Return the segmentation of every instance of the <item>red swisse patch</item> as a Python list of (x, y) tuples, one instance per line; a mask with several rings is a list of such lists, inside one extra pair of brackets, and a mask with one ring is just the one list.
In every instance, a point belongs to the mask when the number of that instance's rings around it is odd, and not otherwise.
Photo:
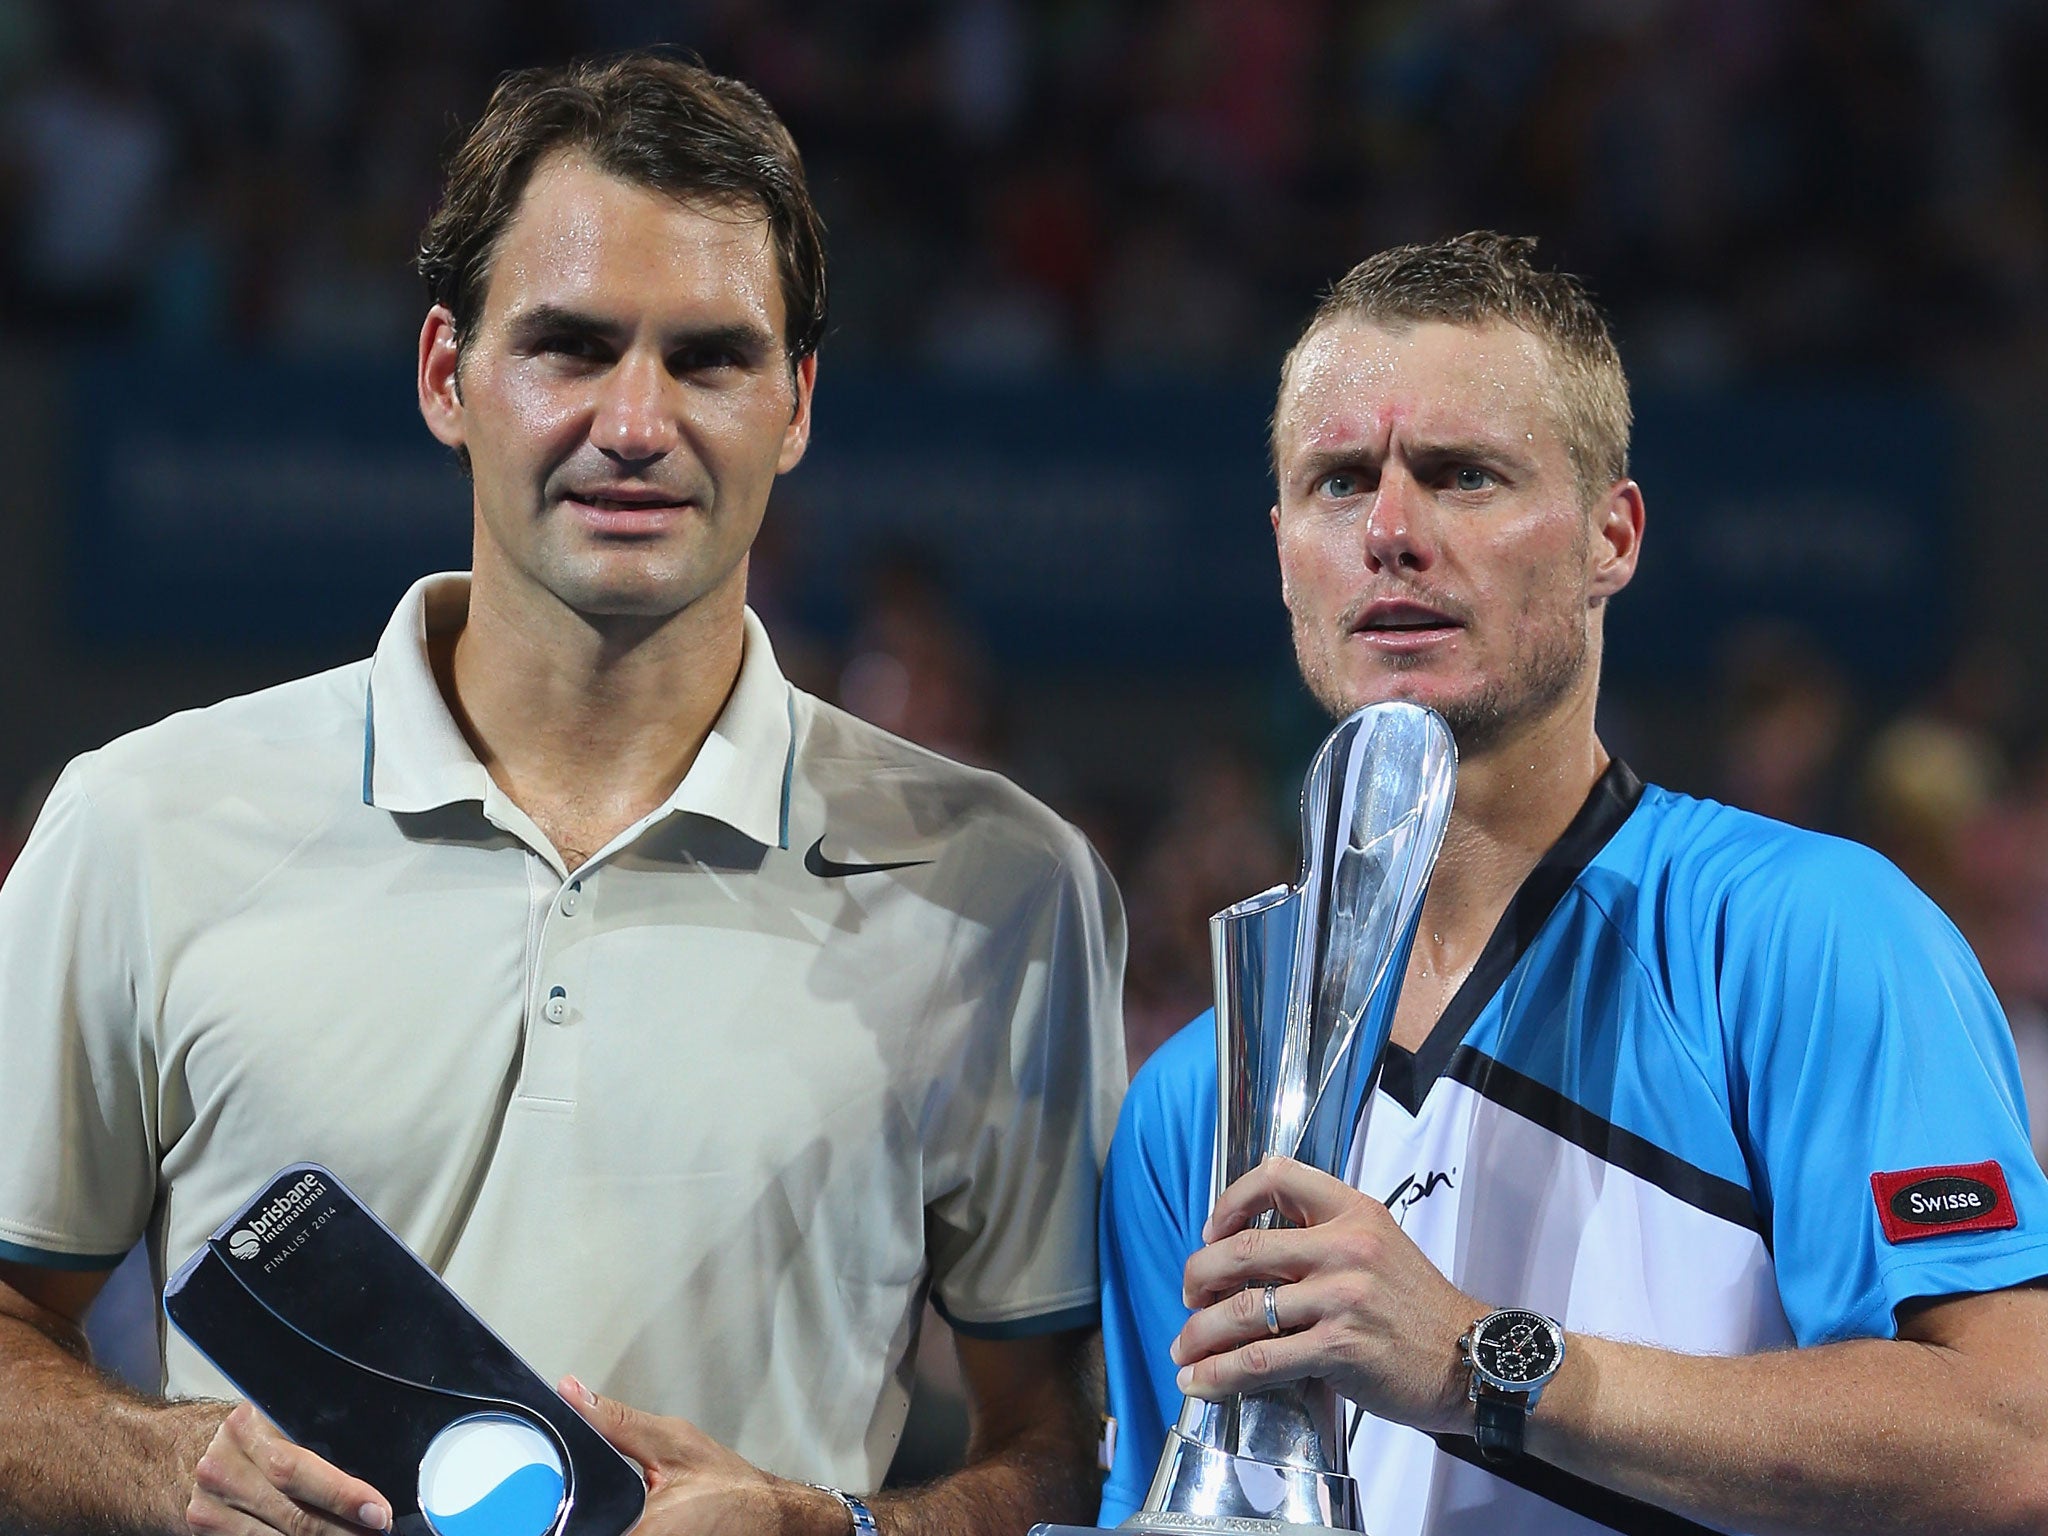
[(2017, 1226), (2017, 1216), (2001, 1166), (1993, 1160), (1974, 1164), (1931, 1167), (1871, 1175), (1871, 1185), (1885, 1236), (1893, 1244), (1939, 1235), (1964, 1232), (2007, 1229)]

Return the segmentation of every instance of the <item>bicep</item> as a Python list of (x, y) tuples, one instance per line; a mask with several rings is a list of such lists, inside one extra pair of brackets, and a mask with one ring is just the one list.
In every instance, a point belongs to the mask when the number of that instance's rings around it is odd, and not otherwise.
[(956, 1333), (955, 1344), (970, 1412), (969, 1461), (985, 1458), (1035, 1432), (1072, 1433), (1084, 1445), (1092, 1443), (1100, 1413), (1100, 1336), (1094, 1329), (1061, 1331), (997, 1340)]
[(1960, 1409), (1975, 1406), (1984, 1416), (2037, 1445), (2048, 1438), (2048, 1282), (2036, 1281), (2015, 1288), (1946, 1297), (1902, 1306), (1898, 1315), (1898, 1340), (1931, 1347), (1955, 1369), (1946, 1374)]
[(0, 1260), (0, 1317), (20, 1321), (76, 1353), (85, 1352), (83, 1321), (87, 1311), (109, 1279), (111, 1270), (67, 1270)]
[(2032, 1361), (2040, 1366), (2044, 1388), (2048, 1383), (2048, 1318), (2048, 1278), (2007, 1289), (1916, 1300), (1899, 1306), (1896, 1337), (1902, 1340), (1930, 1345), (1966, 1356)]

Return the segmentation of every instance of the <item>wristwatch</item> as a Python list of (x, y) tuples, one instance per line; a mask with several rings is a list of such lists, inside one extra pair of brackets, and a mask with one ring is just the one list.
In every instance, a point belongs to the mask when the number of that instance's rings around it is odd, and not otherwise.
[(1459, 1341), (1461, 1357), (1470, 1370), (1468, 1397), (1475, 1406), (1475, 1435), (1480, 1453), (1487, 1461), (1503, 1461), (1522, 1454), (1527, 1418), (1563, 1362), (1565, 1350), (1564, 1332), (1556, 1321), (1524, 1308), (1495, 1309), (1473, 1323)]
[(851, 1536), (879, 1536), (878, 1529), (872, 1513), (864, 1501), (857, 1496), (836, 1488), (818, 1484), (807, 1484), (817, 1491), (825, 1493), (837, 1500), (844, 1506), (851, 1520)]

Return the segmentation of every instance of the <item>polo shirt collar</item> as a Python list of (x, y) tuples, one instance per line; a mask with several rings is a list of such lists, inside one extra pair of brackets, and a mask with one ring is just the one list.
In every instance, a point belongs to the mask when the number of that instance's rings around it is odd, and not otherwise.
[(465, 573), (442, 573), (421, 578), (406, 592), (381, 636), (372, 659), (365, 708), (363, 799), (386, 812), (416, 813), (463, 801), (484, 802), (491, 783), (448, 708), (428, 660), (428, 636), (459, 628), (466, 618), (469, 581)]
[[(460, 626), (466, 614), (469, 579), (463, 572), (422, 577), (405, 595), (380, 638), (372, 660), (365, 707), (363, 802), (390, 812), (416, 813), (463, 801), (488, 802), (492, 784), (447, 707), (428, 660), (427, 637)], [(764, 628), (748, 608), (741, 670), (731, 694), (686, 776), (648, 822), (682, 811), (716, 819), (764, 846), (787, 848), (789, 791), (794, 767), (794, 703)]]
[(778, 666), (766, 630), (750, 608), (744, 611), (745, 638), (741, 667), (731, 695), (686, 775), (658, 814), (688, 812), (716, 819), (766, 847), (786, 848), (795, 747), (794, 697)]

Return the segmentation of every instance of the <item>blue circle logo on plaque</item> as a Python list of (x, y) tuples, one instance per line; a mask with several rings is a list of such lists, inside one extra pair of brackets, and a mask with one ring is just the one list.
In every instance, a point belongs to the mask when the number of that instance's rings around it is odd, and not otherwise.
[(504, 1413), (485, 1413), (460, 1419), (444, 1428), (430, 1444), (419, 1468), (419, 1500), (422, 1513), (437, 1536), (547, 1536), (557, 1521), (566, 1487), (562, 1458), (553, 1441), (533, 1424)]

